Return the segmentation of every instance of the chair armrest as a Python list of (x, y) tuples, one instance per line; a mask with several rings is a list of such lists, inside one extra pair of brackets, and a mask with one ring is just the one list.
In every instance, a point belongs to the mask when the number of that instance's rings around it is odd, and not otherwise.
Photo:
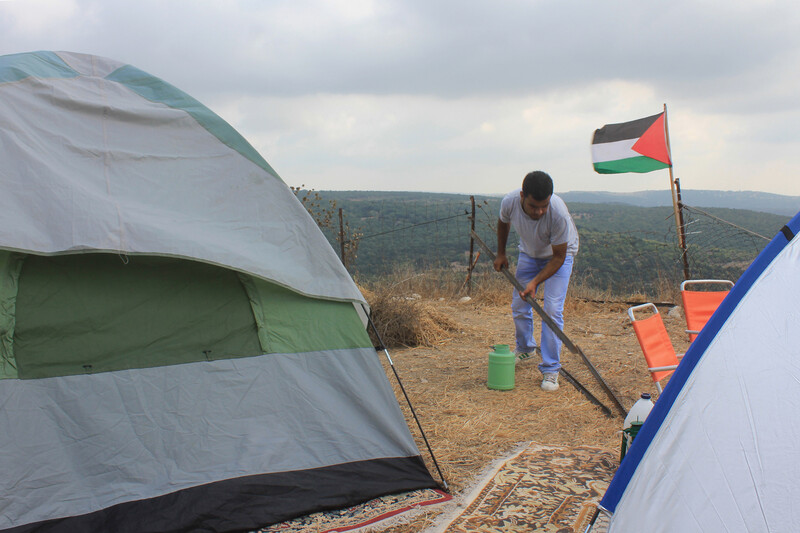
[(651, 372), (674, 370), (677, 368), (677, 365), (668, 365), (670, 366), (654, 367), (650, 367), (647, 369)]
[(627, 312), (631, 322), (635, 322), (634, 312), (638, 310), (646, 309), (647, 308), (651, 308), (654, 314), (659, 314), (657, 307), (651, 301), (646, 303), (630, 307)]
[(680, 285), (680, 290), (683, 291), (687, 285), (694, 284), (721, 284), (728, 285), (731, 289), (734, 285), (734, 282), (729, 280), (721, 279), (697, 279), (695, 280), (687, 280), (683, 281)]

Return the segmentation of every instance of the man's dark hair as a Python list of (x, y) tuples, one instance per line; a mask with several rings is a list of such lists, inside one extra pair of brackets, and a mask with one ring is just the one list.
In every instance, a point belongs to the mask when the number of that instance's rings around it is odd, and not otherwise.
[(545, 200), (553, 194), (553, 182), (550, 176), (545, 172), (537, 170), (526, 175), (523, 181), (522, 188), (524, 196), (532, 196), (535, 200), (540, 201)]

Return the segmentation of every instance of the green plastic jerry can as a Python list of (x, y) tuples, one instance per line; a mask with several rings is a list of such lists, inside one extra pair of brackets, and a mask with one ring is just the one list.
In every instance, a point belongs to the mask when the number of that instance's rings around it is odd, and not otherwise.
[(488, 375), (487, 385), (489, 389), (500, 390), (510, 390), (514, 388), (515, 384), (515, 355), (509, 350), (509, 345), (503, 344), (493, 345), (493, 351), (489, 354)]

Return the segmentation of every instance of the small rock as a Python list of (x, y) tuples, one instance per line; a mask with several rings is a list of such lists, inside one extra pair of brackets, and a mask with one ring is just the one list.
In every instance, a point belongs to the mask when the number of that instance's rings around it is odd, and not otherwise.
[(675, 306), (671, 308), (667, 314), (668, 318), (682, 318), (680, 306)]
[(459, 303), (466, 303), (471, 301), (472, 300), (471, 297), (467, 296), (465, 296), (459, 299)]

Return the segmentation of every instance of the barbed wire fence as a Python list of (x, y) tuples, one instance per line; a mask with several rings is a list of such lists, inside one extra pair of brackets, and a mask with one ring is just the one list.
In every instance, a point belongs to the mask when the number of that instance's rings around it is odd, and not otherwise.
[(468, 215), (463, 202), (447, 202), (425, 203), (382, 200), (369, 207), (369, 215), (351, 223), (360, 227), (363, 234), (358, 240), (357, 257), (352, 263), (346, 265), (351, 273), (363, 278), (377, 278), (401, 271), (419, 271), (435, 269), (446, 269), (466, 273), (468, 260), (465, 253), (469, 247)]
[[(360, 207), (361, 216), (347, 218), (349, 225), (357, 230), (348, 245), (357, 251), (345, 266), (357, 279), (372, 280), (393, 276), (402, 279), (436, 271), (438, 275), (464, 281), (470, 273), (470, 235), (472, 206), (461, 199), (424, 202), (387, 200), (372, 201), (367, 209)], [(613, 295), (629, 295), (637, 293), (652, 297), (658, 295), (665, 284), (676, 288), (684, 278), (683, 252), (678, 245), (674, 215), (671, 210), (648, 228), (633, 228), (623, 231), (602, 231), (583, 223), (581, 209), (576, 209), (573, 214), (581, 239), (580, 251), (574, 267), (573, 280), (587, 287)], [(686, 242), (686, 253), (691, 279), (737, 279), (768, 242), (769, 238), (753, 229), (743, 227), (699, 208), (683, 205)], [(495, 229), (499, 200), (483, 200), (475, 201), (475, 230), (490, 247), (496, 247)], [(491, 262), (474, 247), (473, 268), (478, 273), (491, 270)], [(519, 240), (513, 230), (509, 237), (508, 250), (513, 262)], [(341, 236), (329, 233), (329, 239), (338, 251)]]
[[(718, 277), (735, 281), (739, 277), (771, 239), (771, 237), (737, 225), (698, 208), (684, 205), (683, 208), (688, 259), (692, 278), (705, 278)], [(781, 228), (774, 228), (776, 232)]]

